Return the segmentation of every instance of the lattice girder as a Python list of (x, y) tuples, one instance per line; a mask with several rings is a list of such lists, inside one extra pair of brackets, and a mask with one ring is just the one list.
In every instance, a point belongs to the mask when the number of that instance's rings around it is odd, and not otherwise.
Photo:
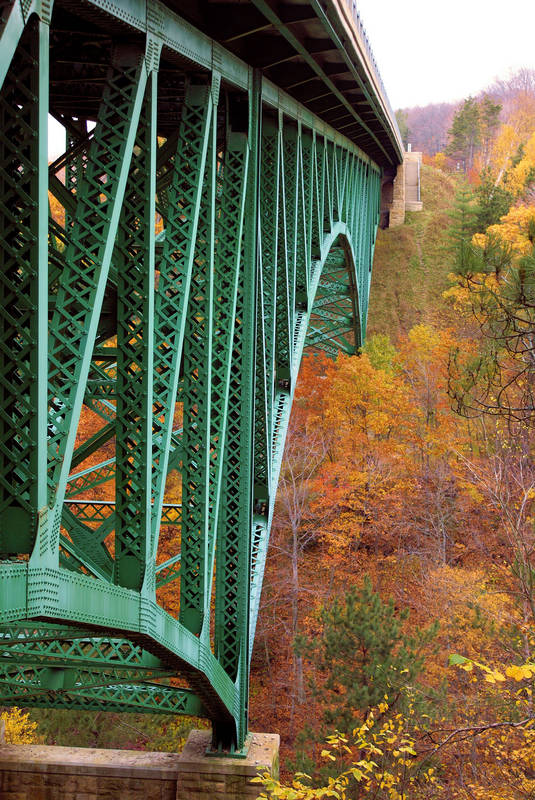
[[(364, 338), (373, 249), (379, 209), (380, 169), (365, 153), (251, 68), (152, 0), (140, 4), (148, 13), (140, 17), (128, 0), (56, 0), (51, 21), (37, 0), (26, 18), (9, 8), (13, 22), (0, 29), (0, 80), (0, 216), (5, 234), (0, 245), (0, 567), (0, 705), (201, 714), (212, 719), (215, 745), (230, 749), (242, 746), (247, 730), (249, 668), (276, 491), (294, 390), (304, 348), (356, 353)], [(88, 48), (67, 46), (63, 55), (89, 84), (77, 107), (68, 108), (55, 62), (49, 82), (49, 38), (77, 15), (78, 37), (87, 31)], [(49, 90), (51, 109), (68, 130), (66, 152), (48, 166), (46, 130)], [(185, 686), (177, 689), (168, 679), (179, 677)]]

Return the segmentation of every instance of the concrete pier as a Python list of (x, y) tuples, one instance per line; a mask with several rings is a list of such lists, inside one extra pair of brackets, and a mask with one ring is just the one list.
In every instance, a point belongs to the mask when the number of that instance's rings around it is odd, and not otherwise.
[(206, 754), (210, 741), (210, 731), (193, 730), (181, 754), (170, 753), (52, 746), (0, 744), (0, 800), (201, 800), (255, 800), (261, 792), (261, 787), (250, 780), (260, 772), (268, 770), (275, 775), (278, 771), (279, 736), (271, 734), (252, 734), (246, 758), (213, 757)]
[(263, 789), (258, 783), (251, 783), (251, 779), (261, 773), (270, 772), (274, 777), (278, 777), (279, 761), (279, 736), (274, 734), (256, 733), (251, 734), (246, 758), (215, 757), (207, 753), (210, 743), (210, 731), (196, 730), (191, 732), (180, 758), (178, 766), (177, 800), (247, 800), (255, 800)]

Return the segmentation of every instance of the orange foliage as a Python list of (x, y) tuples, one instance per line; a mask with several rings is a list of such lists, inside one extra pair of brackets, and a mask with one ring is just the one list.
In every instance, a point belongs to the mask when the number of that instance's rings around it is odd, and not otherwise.
[[(283, 752), (294, 745), (295, 734), (321, 710), (314, 708), (291, 646), (295, 630), (313, 635), (318, 627), (318, 607), (349, 584), (359, 582), (364, 571), (370, 575), (374, 586), (412, 610), (410, 625), (421, 625), (440, 618), (439, 656), (430, 656), (423, 682), (438, 689), (444, 680), (444, 662), (451, 649), (461, 649), (473, 658), (482, 652), (490, 658), (501, 652), (488, 631), (511, 628), (516, 615), (505, 558), (511, 545), (502, 538), (483, 486), (466, 465), (469, 457), (480, 467), (485, 443), (476, 429), (453, 414), (447, 393), (449, 351), (458, 344), (454, 331), (438, 331), (427, 325), (417, 325), (393, 348), (383, 342), (371, 341), (359, 357), (339, 356), (335, 362), (322, 356), (305, 359), (297, 392), (290, 436), (299, 436), (299, 448), (307, 448), (307, 435), (322, 443), (322, 462), (308, 477), (300, 528), (303, 550), (293, 567), (300, 574), (293, 584), (285, 544), (291, 520), (280, 510), (276, 516), (264, 595), (265, 611), (261, 614), (254, 661), (252, 722), (283, 732)], [(453, 691), (463, 695), (464, 689), (453, 677)], [(496, 564), (488, 563), (490, 551), (496, 555)]]
[[(428, 326), (418, 325), (402, 340), (390, 370), (374, 367), (366, 352), (358, 358), (342, 356), (323, 378), (322, 399), (312, 412), (315, 429), (320, 430), (328, 443), (326, 459), (314, 480), (315, 496), (311, 505), (321, 529), (319, 536), (333, 555), (366, 543), (368, 529), (375, 540), (378, 536), (385, 546), (426, 549), (440, 544), (442, 559), (446, 559), (446, 532), (441, 532), (439, 520), (427, 525), (414, 514), (407, 515), (406, 506), (411, 497), (415, 504), (429, 493), (439, 495), (452, 491), (459, 492), (455, 473), (456, 451), (461, 445), (463, 428), (452, 419), (447, 394), (447, 356), (455, 341), (449, 332), (438, 333)], [(418, 530), (431, 525), (437, 540), (433, 546), (432, 535), (420, 536)]]

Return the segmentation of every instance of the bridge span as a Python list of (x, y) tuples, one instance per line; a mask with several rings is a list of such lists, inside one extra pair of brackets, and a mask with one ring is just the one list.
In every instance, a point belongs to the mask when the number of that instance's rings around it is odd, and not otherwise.
[[(295, 384), (304, 348), (355, 353), (363, 341), (382, 180), (393, 175), (403, 156), (399, 133), (354, 4), (344, 0), (168, 0), (0, 0), (0, 554), (0, 705), (205, 715), (212, 721), (214, 748), (241, 749), (247, 732), (249, 667), (276, 489)], [(66, 129), (66, 151), (49, 165), (46, 115), (52, 114)]]

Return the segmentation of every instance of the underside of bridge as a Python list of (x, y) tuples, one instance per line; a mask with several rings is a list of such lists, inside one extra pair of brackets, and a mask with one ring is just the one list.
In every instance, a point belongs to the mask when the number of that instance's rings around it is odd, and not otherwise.
[[(0, 4), (0, 532), (0, 705), (199, 714), (212, 719), (215, 748), (241, 748), (246, 737), (249, 669), (272, 514), (294, 388), (303, 350), (355, 353), (363, 342), (382, 175), (400, 162), (400, 142), (367, 42), (345, 2), (156, 2), (152, 0), (3, 0)], [(65, 125), (66, 152), (48, 164), (47, 113)]]

